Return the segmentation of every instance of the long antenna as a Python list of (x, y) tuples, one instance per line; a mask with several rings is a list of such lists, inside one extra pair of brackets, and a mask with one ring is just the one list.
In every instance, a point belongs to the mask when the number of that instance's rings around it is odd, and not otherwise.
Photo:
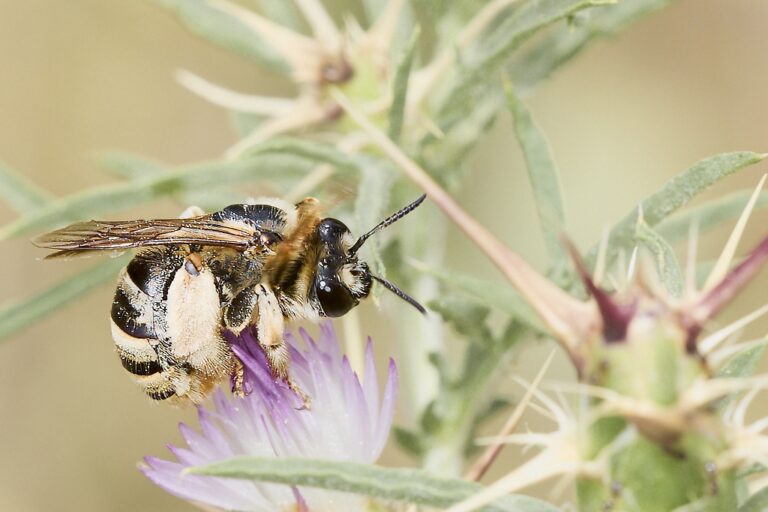
[(427, 312), (425, 308), (413, 298), (398, 288), (398, 287), (386, 280), (377, 276), (371, 274), (371, 277), (396, 295), (410, 304), (420, 312), (421, 314), (426, 315)]
[(424, 200), (426, 197), (426, 193), (416, 200), (385, 219), (378, 224), (369, 231), (361, 236), (348, 251), (348, 255), (354, 255), (365, 242), (368, 238), (380, 230), (388, 226), (397, 221), (418, 207)]

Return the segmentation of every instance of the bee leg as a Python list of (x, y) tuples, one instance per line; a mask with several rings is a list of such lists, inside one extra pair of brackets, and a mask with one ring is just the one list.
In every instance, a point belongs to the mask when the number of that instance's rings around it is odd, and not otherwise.
[(291, 379), (288, 371), (289, 357), (288, 349), (284, 339), (284, 318), (276, 297), (274, 293), (268, 285), (261, 284), (257, 286), (258, 299), (257, 308), (258, 318), (256, 322), (258, 340), (267, 358), (268, 363), (274, 377), (283, 380), (296, 395), (301, 399), (303, 404), (302, 409), (309, 409), (311, 405), (311, 400)]
[(246, 394), (244, 382), (244, 366), (241, 360), (237, 357), (233, 356), (234, 365), (234, 369), (233, 374), (234, 380), (232, 388), (232, 391), (234, 395), (240, 398), (244, 398)]

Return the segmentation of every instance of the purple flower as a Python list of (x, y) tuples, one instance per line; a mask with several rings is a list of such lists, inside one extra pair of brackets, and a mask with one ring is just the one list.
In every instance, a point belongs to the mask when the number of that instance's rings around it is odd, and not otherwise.
[(396, 367), (391, 359), (383, 395), (380, 400), (371, 341), (367, 345), (363, 384), (340, 351), (339, 344), (330, 323), (324, 323), (317, 343), (302, 329), (300, 333), (308, 348), (299, 349), (293, 336), (287, 335), (291, 353), (291, 371), (293, 379), (312, 399), (311, 410), (299, 410), (301, 401), (284, 383), (273, 381), (266, 360), (252, 333), (244, 333), (233, 342), (233, 349), (246, 368), (245, 382), (248, 395), (244, 398), (228, 398), (221, 389), (213, 395), (213, 409), (198, 408), (200, 434), (183, 423), (179, 429), (187, 444), (186, 448), (168, 446), (178, 462), (146, 457), (140, 470), (154, 482), (169, 492), (190, 501), (227, 510), (272, 512), (276, 510), (313, 511), (357, 511), (366, 509), (366, 499), (355, 495), (308, 488), (293, 488), (283, 485), (183, 474), (185, 468), (203, 465), (238, 456), (275, 457), (301, 457), (364, 463), (373, 463), (380, 455), (387, 440), (393, 416), (397, 379)]

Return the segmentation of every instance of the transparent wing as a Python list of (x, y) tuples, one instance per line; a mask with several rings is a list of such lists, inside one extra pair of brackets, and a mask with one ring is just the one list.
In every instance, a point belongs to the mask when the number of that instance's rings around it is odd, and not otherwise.
[(80, 252), (93, 251), (117, 251), (139, 247), (176, 244), (198, 244), (212, 246), (225, 246), (243, 250), (259, 243), (261, 232), (254, 228), (240, 227), (213, 220), (208, 215), (200, 217), (183, 219), (165, 219), (118, 221), (91, 221), (79, 222), (58, 230), (43, 235), (33, 240), (34, 244), (40, 247), (59, 251), (47, 257), (68, 257)]

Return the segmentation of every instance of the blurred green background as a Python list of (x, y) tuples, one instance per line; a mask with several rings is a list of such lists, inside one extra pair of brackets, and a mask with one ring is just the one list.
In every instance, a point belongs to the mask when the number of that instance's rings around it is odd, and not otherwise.
[[(768, 151), (768, 54), (765, 36), (768, 29), (768, 3), (751, 0), (684, 0), (638, 23), (614, 39), (600, 41), (529, 96), (529, 106), (549, 138), (560, 169), (570, 220), (569, 233), (579, 246), (587, 247), (599, 238), (603, 229), (675, 174), (707, 155), (733, 150)], [(237, 90), (266, 94), (292, 94), (291, 85), (244, 60), (190, 36), (171, 16), (148, 1), (52, 0), (0, 1), (0, 158), (55, 195), (111, 180), (90, 157), (98, 150), (119, 148), (175, 164), (215, 158), (236, 140), (226, 113), (183, 90), (172, 80), (172, 71), (182, 67)], [(82, 511), (187, 510), (191, 507), (154, 487), (134, 467), (144, 454), (165, 455), (165, 443), (178, 440), (176, 422), (193, 418), (192, 412), (150, 403), (119, 367), (110, 338), (107, 314), (113, 291), (108, 285), (0, 345), (0, 511), (77, 510)], [(544, 255), (524, 167), (505, 113), (471, 157), (473, 172), (459, 200), (471, 213), (531, 262), (543, 261)], [(4, 264), (0, 268), (0, 301), (32, 294), (92, 263), (88, 261), (41, 263), (42, 252), (22, 239), (2, 243)], [(449, 266), (496, 278), (496, 271), (452, 228), (449, 241)], [(379, 313), (371, 303), (361, 307), (363, 332), (373, 334), (383, 356), (392, 342), (385, 328), (385, 315), (412, 314), (398, 306)], [(764, 302), (768, 276), (763, 276), (723, 317), (733, 318)], [(735, 189), (754, 186), (768, 167), (762, 163), (706, 193), (704, 199)], [(513, 370), (532, 375), (550, 347), (540, 344), (524, 353)], [(175, 215), (181, 207), (170, 202), (153, 204), (124, 216)], [(702, 240), (702, 260), (713, 254), (728, 232), (724, 227)], [(765, 233), (766, 215), (758, 214), (750, 225), (744, 249)], [(394, 447), (385, 453), (383, 463), (409, 463)], [(549, 373), (556, 378), (570, 378), (570, 368), (561, 360)], [(14, 219), (13, 211), (0, 204), (0, 223)], [(497, 465), (495, 475), (515, 462), (510, 456)], [(422, 215), (440, 215), (430, 207)], [(248, 188), (243, 197), (259, 191)]]

